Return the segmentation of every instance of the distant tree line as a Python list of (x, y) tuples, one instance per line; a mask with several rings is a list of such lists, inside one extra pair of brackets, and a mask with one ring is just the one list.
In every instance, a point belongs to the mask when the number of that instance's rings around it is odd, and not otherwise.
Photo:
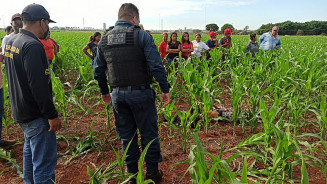
[(279, 28), (279, 35), (327, 35), (327, 21), (314, 21), (306, 22), (302, 23), (289, 21), (285, 21), (285, 22), (273, 24), (271, 23), (262, 25), (258, 30), (254, 30), (254, 31), (249, 30), (249, 26), (244, 26), (246, 27), (242, 30), (236, 30), (231, 24), (227, 23), (222, 26), (220, 32), (217, 24), (213, 23), (206, 25), (206, 30), (209, 31), (216, 31), (222, 34), (224, 30), (228, 28), (232, 30), (233, 34), (239, 34), (246, 35), (251, 33), (254, 32), (261, 35), (262, 34), (271, 30), (273, 26), (278, 26)]
[(302, 23), (289, 21), (285, 21), (285, 22), (273, 24), (267, 24), (263, 25), (256, 31), (258, 34), (262, 34), (271, 30), (273, 26), (278, 26), (279, 28), (278, 34), (281, 35), (326, 35), (327, 33), (327, 21), (314, 21), (306, 22)]

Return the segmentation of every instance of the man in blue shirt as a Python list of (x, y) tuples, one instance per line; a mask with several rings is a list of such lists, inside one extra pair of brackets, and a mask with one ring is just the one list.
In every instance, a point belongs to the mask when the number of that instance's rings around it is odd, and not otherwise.
[(281, 47), (281, 43), (280, 39), (278, 35), (278, 27), (276, 26), (275, 25), (272, 29), (272, 31), (265, 33), (264, 34), (260, 36), (259, 40), (260, 44), (260, 49), (263, 50), (279, 49)]
[[(158, 162), (162, 162), (158, 132), (158, 127), (157, 123), (158, 119), (155, 102), (155, 92), (150, 87), (153, 77), (158, 81), (162, 91), (161, 99), (166, 105), (170, 102), (169, 88), (169, 84), (166, 77), (166, 73), (159, 54), (156, 48), (152, 37), (144, 31), (140, 29), (139, 25), (140, 21), (138, 8), (133, 3), (125, 3), (120, 7), (116, 24), (105, 33), (98, 45), (97, 55), (94, 61), (94, 76), (98, 83), (105, 104), (113, 104), (116, 128), (117, 132), (121, 139), (124, 152), (130, 141), (131, 143), (126, 155), (125, 162), (127, 165), (127, 173), (137, 174), (138, 170), (138, 161), (140, 154), (138, 143), (137, 128), (141, 136), (141, 144), (143, 149), (154, 139), (146, 154), (146, 161), (147, 171), (146, 178), (158, 182), (162, 179), (162, 172), (158, 167)], [(112, 91), (112, 95), (109, 94), (108, 82)], [(135, 178), (129, 183), (136, 183)], [(106, 76), (107, 71), (108, 77)]]
[(25, 140), (23, 151), (23, 165), (24, 181), (26, 184), (39, 183), (49, 184), (55, 182), (55, 170), (57, 163), (57, 156), (56, 133), (61, 127), (61, 121), (55, 108), (53, 101), (51, 78), (47, 58), (42, 44), (39, 39), (44, 39), (47, 35), (49, 31), (49, 23), (54, 21), (50, 19), (50, 15), (43, 6), (36, 4), (30, 4), (24, 8), (22, 13), (23, 29), (20, 29), (18, 34), (12, 35), (8, 40), (4, 48), (4, 58), (8, 80), (8, 88), (14, 122), (18, 122), (24, 133)]
[[(218, 47), (218, 42), (216, 38), (218, 34), (219, 33), (217, 33), (213, 31), (211, 31), (210, 34), (210, 39), (207, 40), (206, 44), (210, 49), (211, 50), (212, 50)], [(211, 56), (209, 52), (208, 52), (206, 56), (206, 58), (207, 60), (211, 58)]]

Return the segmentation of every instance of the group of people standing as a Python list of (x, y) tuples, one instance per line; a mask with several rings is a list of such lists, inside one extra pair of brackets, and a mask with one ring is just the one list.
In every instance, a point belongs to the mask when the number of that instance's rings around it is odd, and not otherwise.
[[(168, 33), (162, 33), (162, 40), (158, 48), (161, 58), (164, 63), (167, 61), (169, 65), (173, 61), (180, 56), (184, 59), (187, 59), (193, 55), (201, 59), (204, 54), (207, 60), (211, 58), (210, 51), (216, 48), (222, 47), (221, 58), (223, 60), (225, 60), (226, 54), (232, 46), (231, 29), (224, 29), (224, 36), (217, 40), (218, 33), (212, 31), (209, 33), (210, 37), (205, 43), (201, 41), (201, 34), (199, 33), (195, 35), (195, 40), (190, 41), (190, 37), (188, 32), (184, 32), (182, 35), (181, 42), (177, 40), (178, 34), (174, 32), (170, 34), (170, 40), (168, 40)], [(274, 26), (270, 32), (265, 33), (259, 37), (260, 47), (261, 50), (267, 50), (278, 49), (281, 47), (281, 43), (280, 39), (278, 35), (278, 27)], [(96, 55), (97, 46), (100, 41), (101, 37), (101, 33), (95, 31), (94, 35), (90, 35), (89, 42), (83, 49), (83, 51), (92, 61), (93, 66), (93, 60)], [(252, 57), (255, 57), (256, 53), (259, 52), (259, 45), (257, 42), (257, 36), (255, 32), (250, 35), (250, 40), (246, 46), (245, 52), (251, 53)], [(145, 30), (148, 34), (152, 36), (150, 31)], [(143, 24), (139, 27), (143, 30)]]
[[(207, 60), (211, 58), (210, 51), (216, 48), (222, 47), (221, 59), (225, 61), (226, 54), (228, 50), (232, 47), (232, 40), (231, 36), (232, 32), (231, 29), (224, 29), (224, 36), (217, 41), (217, 35), (220, 35), (212, 30), (210, 33), (210, 39), (207, 40), (206, 44), (201, 41), (201, 34), (196, 34), (195, 39), (191, 43), (189, 40), (189, 36), (188, 32), (183, 32), (181, 42), (177, 41), (177, 33), (175, 32), (171, 33), (170, 37), (170, 41), (168, 41), (168, 34), (163, 32), (162, 37), (163, 41), (159, 44), (159, 52), (163, 61), (167, 60), (170, 64), (174, 59), (179, 57), (179, 53), (181, 52), (181, 57), (185, 59), (189, 58), (192, 55), (201, 59), (204, 54)], [(281, 47), (281, 43), (278, 34), (278, 27), (274, 26), (271, 32), (268, 32), (260, 36), (259, 40), (260, 44), (260, 49), (265, 50), (277, 49)], [(256, 53), (259, 51), (259, 45), (257, 41), (256, 33), (251, 33), (250, 36), (250, 40), (246, 47), (245, 52), (250, 52), (254, 58)]]
[(202, 59), (202, 56), (205, 55), (207, 60), (211, 58), (209, 51), (221, 47), (228, 49), (232, 46), (231, 37), (231, 29), (227, 29), (223, 31), (225, 35), (218, 41), (217, 38), (218, 33), (211, 31), (209, 40), (207, 40), (206, 44), (201, 41), (201, 34), (199, 33), (195, 35), (195, 40), (190, 41), (190, 37), (188, 32), (183, 32), (181, 42), (177, 41), (177, 36), (178, 36), (176, 32), (171, 33), (170, 37), (170, 41), (168, 41), (168, 34), (163, 32), (162, 37), (163, 41), (159, 44), (159, 52), (161, 57), (164, 62), (166, 59), (169, 64), (175, 59), (179, 57), (179, 53), (181, 52), (181, 58), (187, 59), (193, 55)]

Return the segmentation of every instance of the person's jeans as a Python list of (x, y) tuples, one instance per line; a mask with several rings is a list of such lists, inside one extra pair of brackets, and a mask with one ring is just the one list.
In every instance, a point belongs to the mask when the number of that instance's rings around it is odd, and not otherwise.
[(2, 87), (0, 90), (0, 143), (2, 143), (2, 132), (1, 134), (2, 130), (3, 115), (4, 113), (4, 92)]
[(138, 128), (141, 136), (141, 142), (142, 150), (144, 150), (148, 143), (154, 139), (147, 152), (145, 158), (148, 173), (157, 172), (158, 170), (158, 162), (162, 162), (162, 157), (160, 153), (160, 144), (158, 134), (158, 119), (155, 101), (155, 93), (152, 89), (132, 90), (129, 86), (128, 90), (119, 90), (119, 88), (114, 88), (112, 95), (112, 99), (117, 133), (120, 137), (122, 142), (123, 152), (125, 150), (131, 140), (132, 141), (126, 155), (125, 162), (127, 165), (127, 172), (132, 173), (138, 173), (138, 161), (140, 156), (140, 152), (138, 142), (137, 130)]
[(167, 56), (167, 60), (168, 64), (171, 64), (174, 60), (175, 64), (178, 64), (178, 60), (176, 60), (176, 57), (172, 59), (173, 58), (168, 58)]
[(18, 123), (24, 132), (25, 140), (23, 151), (23, 168), (24, 180), (25, 184), (52, 184), (55, 180), (55, 170), (57, 163), (57, 153), (56, 136), (55, 132), (50, 132), (48, 131), (50, 127), (48, 120), (43, 118), (39, 118), (27, 123)]
[(48, 60), (49, 62), (50, 67), (51, 66), (52, 63), (52, 65), (52, 69), (54, 73), (55, 71), (56, 64), (57, 63), (53, 62), (53, 65), (52, 62), (52, 60)]

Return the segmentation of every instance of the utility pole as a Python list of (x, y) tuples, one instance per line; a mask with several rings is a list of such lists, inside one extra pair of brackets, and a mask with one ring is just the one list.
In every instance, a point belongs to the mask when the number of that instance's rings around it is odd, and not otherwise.
[(84, 18), (83, 16), (83, 29), (85, 29), (85, 25)]
[(206, 27), (206, 4), (205, 6), (205, 23), (204, 21)]

